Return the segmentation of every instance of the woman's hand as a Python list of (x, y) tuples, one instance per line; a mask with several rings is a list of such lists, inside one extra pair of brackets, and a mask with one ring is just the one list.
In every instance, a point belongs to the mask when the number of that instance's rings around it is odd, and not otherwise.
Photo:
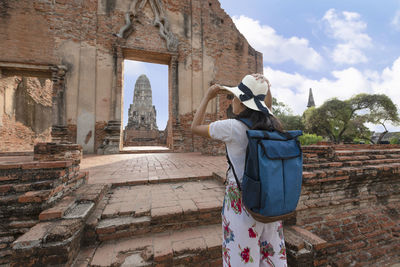
[(206, 95), (208, 99), (209, 100), (210, 100), (216, 97), (218, 94), (225, 93), (226, 90), (220, 85), (219, 84), (215, 84), (211, 86), (210, 86), (207, 91)]
[(218, 94), (223, 93), (226, 91), (222, 86), (218, 84), (213, 84), (215, 85), (210, 86), (207, 91), (202, 100), (194, 116), (191, 127), (192, 132), (197, 135), (205, 137), (211, 137), (209, 136), (208, 127), (210, 126), (203, 124), (205, 115), (205, 112), (209, 101), (216, 97)]

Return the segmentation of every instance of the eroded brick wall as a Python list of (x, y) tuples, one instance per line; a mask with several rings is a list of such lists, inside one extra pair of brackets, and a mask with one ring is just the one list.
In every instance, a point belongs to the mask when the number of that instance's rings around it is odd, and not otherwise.
[[(149, 4), (139, 13), (134, 23), (134, 29), (127, 39), (119, 39), (115, 35), (125, 24), (125, 12), (129, 10), (130, 0), (48, 1), (13, 1), (7, 0), (0, 3), (0, 39), (5, 41), (0, 43), (0, 61), (66, 66), (68, 70), (65, 78), (66, 120), (69, 131), (69, 140), (81, 144), (86, 152), (93, 153), (101, 145), (106, 137), (102, 125), (114, 120), (121, 120), (122, 99), (122, 59), (140, 60), (171, 65), (172, 60), (177, 62), (177, 73), (170, 77), (170, 91), (176, 90), (174, 94), (170, 93), (170, 128), (168, 132), (170, 146), (176, 151), (203, 151), (206, 146), (192, 140), (187, 121), (192, 119), (193, 112), (198, 106), (203, 95), (212, 82), (216, 82), (227, 85), (237, 85), (244, 75), (249, 73), (262, 72), (262, 54), (254, 50), (235, 26), (232, 20), (224, 11), (217, 0), (188, 0), (180, 1), (164, 0), (163, 4), (171, 31), (179, 41), (178, 51), (168, 51), (166, 41), (159, 35), (159, 28), (154, 26), (154, 15)], [(211, 116), (215, 116), (221, 103), (217, 104), (213, 101), (207, 111)], [(172, 84), (177, 84), (178, 89), (173, 89)]]
[(350, 150), (344, 146), (304, 147), (305, 158), (302, 193), (297, 211), (297, 225), (303, 227), (328, 242), (326, 250), (328, 257), (328, 262), (333, 266), (389, 266), (400, 261), (400, 178), (400, 150), (398, 146), (370, 146), (366, 145)]
[(34, 155), (35, 161), (28, 162), (0, 163), (0, 264), (5, 264), (9, 263), (12, 253), (11, 243), (39, 222), (39, 214), (44, 210), (52, 206), (62, 198), (67, 195), (86, 182), (88, 178), (88, 172), (80, 172), (80, 168), (79, 164), (82, 156), (82, 149), (79, 145), (69, 144), (41, 143), (36, 146)]
[(15, 75), (3, 75), (0, 79), (0, 138), (3, 142), (0, 142), (0, 151), (32, 151), (35, 144), (39, 142), (51, 141), (51, 125), (52, 103), (52, 83), (49, 78)]

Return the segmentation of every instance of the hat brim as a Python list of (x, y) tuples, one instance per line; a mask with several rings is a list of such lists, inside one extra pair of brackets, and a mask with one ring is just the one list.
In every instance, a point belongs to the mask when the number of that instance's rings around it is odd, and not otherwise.
[[(241, 95), (244, 93), (237, 87), (232, 87), (222, 86), (224, 89), (229, 91), (235, 95), (239, 100)], [(253, 110), (260, 111), (260, 110), (257, 106), (253, 98), (251, 99), (246, 101), (242, 101), (243, 104), (247, 107)], [(269, 108), (266, 105), (264, 101), (260, 101), (261, 105), (267, 109), (272, 116), (273, 114)]]

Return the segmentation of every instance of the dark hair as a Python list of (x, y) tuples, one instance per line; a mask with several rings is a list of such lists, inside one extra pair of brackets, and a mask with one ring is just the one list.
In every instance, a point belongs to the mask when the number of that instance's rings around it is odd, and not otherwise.
[(271, 131), (275, 130), (280, 132), (284, 132), (284, 130), (281, 122), (275, 117), (271, 115), (266, 115), (260, 111), (253, 110), (249, 108), (245, 107), (247, 108), (239, 114), (234, 117), (237, 118), (249, 118), (252, 124), (253, 125), (252, 130), (266, 130)]

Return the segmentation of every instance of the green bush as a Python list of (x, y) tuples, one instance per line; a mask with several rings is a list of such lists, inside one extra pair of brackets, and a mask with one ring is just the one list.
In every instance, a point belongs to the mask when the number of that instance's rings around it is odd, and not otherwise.
[(301, 145), (310, 145), (315, 144), (323, 140), (323, 137), (315, 134), (308, 134), (306, 133), (299, 137), (299, 142), (300, 140)]
[(390, 144), (400, 144), (400, 136), (398, 135), (390, 139)]
[(360, 138), (354, 138), (353, 143), (356, 144), (370, 144), (372, 143), (368, 140)]

